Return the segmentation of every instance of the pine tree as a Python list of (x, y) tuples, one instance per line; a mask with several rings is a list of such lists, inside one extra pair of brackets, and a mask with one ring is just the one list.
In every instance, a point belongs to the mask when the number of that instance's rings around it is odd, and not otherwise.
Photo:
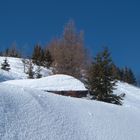
[(28, 73), (27, 71), (28, 77), (29, 79), (33, 79), (34, 77), (33, 65), (32, 60), (29, 60), (28, 67)]
[(129, 78), (129, 72), (127, 67), (126, 66), (123, 70), (123, 77), (122, 77), (124, 82), (127, 82), (128, 84)]
[(18, 49), (17, 50), (17, 46), (16, 42), (13, 42), (10, 48), (9, 49), (9, 55), (8, 53), (9, 57), (19, 57), (17, 58), (21, 57), (21, 55)]
[(114, 64), (112, 64), (112, 73), (114, 77), (116, 80), (120, 80), (121, 78), (120, 70), (119, 67), (118, 67)]
[(44, 67), (45, 65), (48, 69), (50, 67), (53, 61), (52, 56), (48, 48), (47, 50), (46, 48), (45, 54), (44, 58), (45, 56)]
[(125, 67), (124, 70), (124, 74), (123, 81), (133, 85), (136, 85), (137, 84), (135, 76), (133, 72), (130, 68)]
[(129, 68), (128, 73), (129, 71), (129, 82), (127, 82), (133, 85), (137, 85), (137, 82), (134, 74), (132, 70)]
[(9, 48), (6, 48), (4, 56), (5, 55), (6, 57), (9, 56)]
[(45, 54), (44, 49), (41, 48), (41, 50), (39, 60), (39, 65), (41, 66), (45, 66), (44, 61), (45, 63)]
[(112, 66), (113, 64), (112, 59), (109, 52), (107, 48), (105, 48), (105, 50), (97, 55), (94, 60), (88, 72), (88, 76), (87, 80), (88, 88), (90, 92), (94, 99), (98, 100), (112, 103), (117, 104), (121, 104), (121, 100), (120, 102), (121, 97), (118, 96), (113, 94), (113, 90), (115, 89), (116, 81), (116, 80), (112, 72)]
[(36, 77), (37, 78), (41, 78), (42, 76), (41, 72), (41, 68), (42, 67), (38, 66), (36, 72), (35, 71)]
[(33, 52), (32, 57), (33, 63), (34, 63), (39, 66), (43, 66), (49, 68), (52, 63), (52, 57), (50, 52), (49, 49), (45, 50), (39, 45), (39, 44), (35, 46)]
[(20, 58), (21, 56), (21, 55), (18, 49), (17, 48), (17, 44), (15, 42), (8, 48), (6, 48), (4, 53), (3, 54), (4, 56), (9, 57), (16, 57)]
[(3, 52), (1, 50), (0, 52), (0, 56), (3, 56)]
[(1, 69), (8, 71), (10, 70), (10, 64), (8, 62), (7, 58), (5, 58), (3, 63), (1, 65)]
[(33, 63), (37, 64), (38, 65), (42, 64), (41, 63), (42, 52), (42, 48), (41, 47), (38, 43), (34, 48), (32, 56)]
[(124, 77), (124, 69), (118, 68), (118, 74), (119, 78), (117, 80), (123, 81)]

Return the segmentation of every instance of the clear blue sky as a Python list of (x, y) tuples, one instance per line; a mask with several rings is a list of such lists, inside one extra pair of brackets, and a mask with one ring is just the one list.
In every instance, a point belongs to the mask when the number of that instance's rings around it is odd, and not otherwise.
[(54, 37), (59, 36), (62, 32), (64, 26), (69, 19), (73, 19), (76, 23), (76, 27), (80, 30), (80, 29), (84, 30), (85, 36), (85, 43), (92, 53), (94, 54), (101, 49), (102, 46), (108, 46), (111, 50), (114, 61), (120, 66), (128, 66), (132, 68), (137, 75), (140, 75), (140, 12), (140, 1), (138, 0), (95, 0), (34, 0), (0, 0), (0, 45), (1, 49), (10, 45), (15, 40), (19, 46), (23, 46), (28, 47), (28, 51), (33, 47), (35, 43), (39, 42), (44, 45), (48, 42)]

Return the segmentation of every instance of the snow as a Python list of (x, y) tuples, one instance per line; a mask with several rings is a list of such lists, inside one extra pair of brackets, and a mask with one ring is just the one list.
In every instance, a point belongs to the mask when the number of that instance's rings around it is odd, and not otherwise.
[(43, 90), (48, 91), (85, 91), (87, 90), (82, 82), (81, 82), (75, 78), (71, 76), (61, 74), (57, 74), (57, 75), (48, 76), (44, 78), (36, 79), (30, 79), (20, 80), (8, 81), (5, 83), (13, 84), (18, 86), (27, 87)]
[[(116, 90), (114, 90), (115, 95), (116, 94), (126, 93), (126, 96), (123, 101), (123, 106), (119, 106), (102, 102), (62, 96), (51, 93), (43, 91), (46, 89), (56, 89), (54, 90), (62, 89), (64, 90), (70, 88), (74, 90), (77, 88), (82, 90), (86, 89), (85, 88), (82, 83), (78, 80), (70, 76), (64, 75), (59, 75), (49, 76), (48, 71), (44, 69), (48, 77), (43, 78), (39, 79), (30, 80), (26, 79), (27, 77), (22, 71), (23, 65), (22, 67), (21, 59), (12, 58), (8, 58), (11, 66), (11, 70), (9, 73), (1, 70), (0, 69), (1, 81), (12, 79), (24, 79), (22, 80), (13, 80), (5, 82), (0, 82), (0, 140), (139, 140), (140, 138), (140, 89), (125, 83), (119, 82), (117, 84)], [(4, 60), (1, 57), (0, 60)]]
[[(31, 89), (26, 87), (22, 88), (17, 86), (5, 83), (1, 83), (0, 86), (0, 133), (0, 139), (3, 140), (58, 140), (106, 140), (139, 140), (140, 138), (139, 129), (140, 131), (140, 109), (136, 108), (133, 106), (130, 107), (113, 105), (101, 102), (78, 99), (70, 97), (66, 97), (53, 94), (49, 94), (45, 92), (38, 90)], [(140, 99), (137, 103), (139, 105), (140, 103)]]
[(126, 83), (120, 82), (118, 82), (117, 85), (116, 89), (117, 88), (114, 92), (114, 94), (120, 95), (118, 94), (123, 93), (127, 94), (126, 95), (126, 96), (123, 102), (124, 102), (123, 106), (128, 107), (132, 108), (131, 107), (133, 106), (133, 108), (138, 108), (136, 109), (140, 110), (140, 88), (130, 85)]
[[(23, 79), (27, 79), (28, 75), (24, 73), (24, 66), (21, 58), (19, 58), (7, 57), (8, 63), (10, 64), (10, 68), (11, 68), (9, 72), (2, 70), (0, 70), (0, 82), (6, 81), (8, 80)], [(52, 70), (51, 69), (47, 69), (43, 67), (41, 67), (41, 73), (43, 76), (44, 77), (52, 74)], [(0, 66), (2, 62), (3, 64), (3, 62), (5, 58), (6, 57), (0, 57)], [(35, 66), (34, 64), (34, 70), (38, 69), (37, 68), (36, 64)]]

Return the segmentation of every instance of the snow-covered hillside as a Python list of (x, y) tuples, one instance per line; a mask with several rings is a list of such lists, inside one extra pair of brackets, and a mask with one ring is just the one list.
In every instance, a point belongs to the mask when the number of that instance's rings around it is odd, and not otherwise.
[[(17, 86), (5, 83), (1, 83), (0, 86), (0, 137), (1, 140), (66, 140), (140, 140), (140, 135), (139, 131), (140, 129), (140, 98), (133, 93), (133, 96), (137, 98), (135, 105), (124, 106), (120, 106), (99, 102), (95, 101), (91, 101), (83, 99), (78, 99), (70, 97), (66, 97), (48, 93), (36, 89), (36, 90), (28, 88), (17, 87)], [(133, 90), (135, 91), (136, 89), (128, 85), (129, 91), (132, 95)], [(140, 93), (140, 90), (136, 90)]]
[[(24, 73), (24, 65), (22, 61), (22, 59), (18, 58), (7, 57), (8, 63), (10, 64), (10, 68), (11, 68), (9, 72), (2, 70), (0, 70), (0, 82), (9, 80), (20, 79), (27, 79), (27, 74)], [(47, 76), (52, 74), (52, 71), (48, 69), (41, 67), (41, 73), (43, 76)], [(0, 65), (2, 64), (5, 58), (6, 57), (0, 57)], [(34, 70), (38, 69), (37, 68), (37, 66), (34, 66)]]
[[(56, 89), (54, 90), (61, 89), (65, 90), (71, 89), (86, 90), (83, 84), (79, 81), (71, 77), (72, 76), (60, 75), (48, 76), (50, 71), (45, 69), (44, 68), (44, 72), (48, 77), (40, 79), (35, 79), (31, 80), (25, 79), (28, 77), (23, 72), (23, 65), (20, 59), (13, 58), (9, 58), (8, 60), (11, 66), (10, 72), (6, 72), (0, 69), (0, 76), (1, 81), (9, 80), (5, 82), (0, 82), (0, 140), (139, 140), (140, 138), (140, 89), (125, 83), (117, 82), (117, 89), (113, 92), (116, 94), (125, 93), (126, 95), (123, 101), (123, 106), (119, 106), (102, 102), (76, 98), (62, 96), (51, 93), (46, 92), (43, 90)], [(22, 79), (24, 80), (10, 80), (11, 79)], [(0, 61), (4, 60), (0, 57)]]

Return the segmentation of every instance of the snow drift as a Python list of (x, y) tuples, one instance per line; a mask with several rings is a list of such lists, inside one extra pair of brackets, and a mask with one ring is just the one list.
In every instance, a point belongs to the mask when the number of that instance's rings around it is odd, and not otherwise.
[[(18, 87), (14, 85), (6, 83), (1, 83), (0, 86), (0, 137), (1, 140), (66, 140), (139, 140), (140, 138), (139, 129), (140, 131), (140, 100), (139, 96), (132, 92), (135, 90), (140, 93), (140, 90), (128, 85), (123, 86), (122, 82), (118, 85), (121, 87), (120, 90), (126, 90), (127, 94), (127, 88), (131, 94), (131, 95), (126, 95), (127, 99), (128, 99), (125, 106), (119, 106), (95, 101), (91, 101), (83, 99), (78, 99), (70, 97), (66, 97), (48, 93), (35, 89), (31, 89), (28, 87)], [(128, 98), (133, 94), (136, 99), (135, 105), (130, 103), (126, 107), (127, 103), (131, 101)]]
[[(43, 69), (42, 73), (47, 77), (40, 79), (28, 80), (26, 75), (23, 71), (23, 64), (21, 59), (15, 58), (8, 58), (11, 68), (12, 69), (8, 72), (0, 70), (0, 81), (12, 80), (11, 81), (3, 82), (0, 83), (0, 140), (139, 140), (140, 138), (140, 89), (125, 83), (118, 82), (116, 91), (115, 89), (113, 94), (118, 94), (125, 93), (126, 95), (123, 101), (123, 106), (119, 106), (96, 101), (92, 101), (88, 100), (62, 96), (58, 95), (52, 93), (44, 92), (44, 90), (61, 90), (59, 89), (68, 90), (68, 89), (75, 90), (86, 90), (83, 84), (79, 81), (70, 76), (62, 75), (49, 76), (51, 71), (47, 69)], [(2, 62), (4, 58), (0, 56), (0, 62)], [(13, 80), (14, 79), (25, 79), (23, 80)]]
[(87, 90), (82, 82), (81, 82), (75, 78), (71, 76), (67, 75), (59, 74), (55, 75), (49, 76), (43, 78), (37, 79), (31, 79), (19, 80), (7, 81), (6, 83), (12, 84), (15, 85), (24, 87), (28, 87), (32, 88), (37, 89), (48, 91), (85, 91)]

